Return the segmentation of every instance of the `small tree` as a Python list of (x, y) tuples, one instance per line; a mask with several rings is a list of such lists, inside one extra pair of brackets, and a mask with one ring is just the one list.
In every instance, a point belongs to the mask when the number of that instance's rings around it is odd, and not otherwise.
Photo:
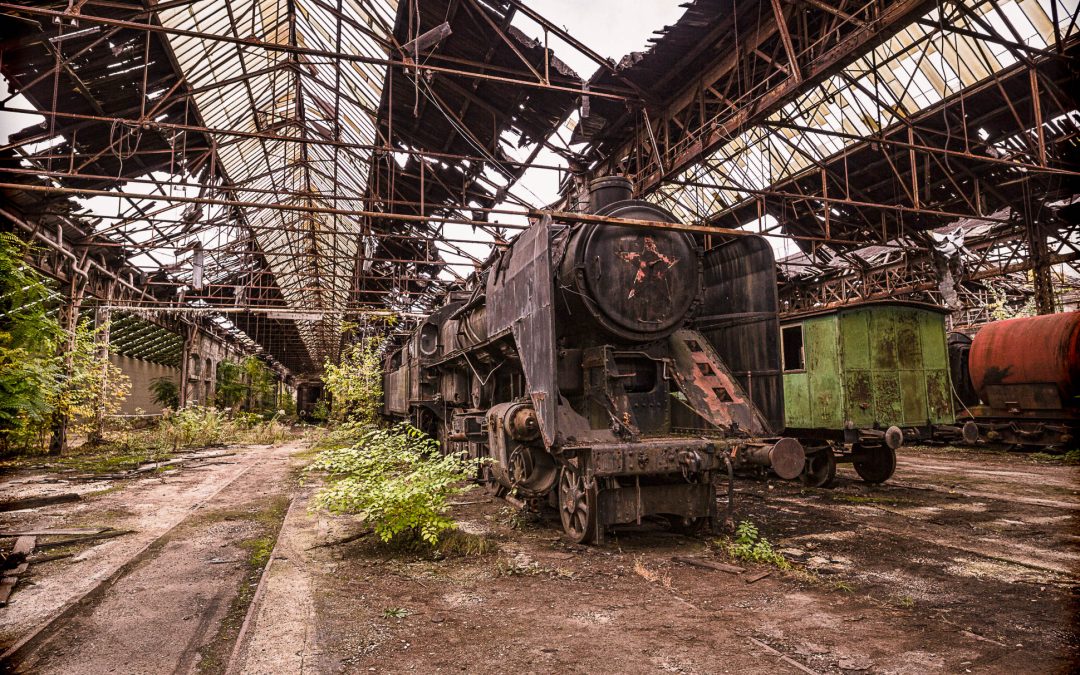
[(384, 338), (380, 336), (367, 336), (343, 350), (338, 365), (327, 361), (324, 367), (324, 383), (333, 400), (332, 415), (337, 421), (353, 420), (366, 424), (373, 424), (377, 422), (382, 400), (382, 357)]
[(241, 366), (235, 362), (226, 360), (218, 364), (216, 373), (215, 402), (218, 407), (226, 409), (237, 408), (242, 404), (246, 395), (246, 386), (243, 381), (243, 375)]
[(0, 233), (0, 450), (5, 451), (14, 448), (27, 449), (42, 442), (51, 418), (61, 364), (57, 351), (63, 333), (59, 321), (55, 318), (51, 298), (55, 296), (46, 279), (24, 262), (30, 246), (11, 233)]
[(71, 420), (74, 430), (85, 433), (94, 433), (98, 419), (117, 414), (130, 391), (130, 379), (120, 368), (109, 362), (107, 354), (102, 355), (97, 338), (99, 331), (108, 329), (104, 326), (95, 328), (91, 320), (84, 320), (78, 325), (70, 357), (72, 365), (67, 377), (62, 383), (55, 398), (55, 409)]
[(180, 402), (179, 388), (176, 382), (171, 378), (167, 376), (162, 376), (151, 381), (149, 388), (155, 403), (165, 408), (175, 410), (179, 408)]

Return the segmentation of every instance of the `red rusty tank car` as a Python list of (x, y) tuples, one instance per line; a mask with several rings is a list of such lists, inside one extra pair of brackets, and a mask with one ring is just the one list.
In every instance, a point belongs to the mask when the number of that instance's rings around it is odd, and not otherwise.
[(1071, 449), (1077, 447), (1077, 431), (1080, 424), (1080, 311), (1020, 318), (991, 323), (981, 328), (972, 342), (967, 360), (973, 390), (981, 403), (970, 408), (970, 414), (978, 422), (982, 437), (990, 441), (1025, 446), (1038, 446)]

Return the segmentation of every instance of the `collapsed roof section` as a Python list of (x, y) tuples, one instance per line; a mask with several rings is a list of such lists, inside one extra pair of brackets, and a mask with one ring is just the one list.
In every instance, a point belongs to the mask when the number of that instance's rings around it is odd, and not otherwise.
[[(967, 3), (810, 3), (797, 11), (793, 3), (772, 1), (771, 8), (737, 0), (694, 0), (676, 25), (665, 28), (650, 51), (623, 58), (619, 73), (646, 89), (646, 105), (638, 111), (603, 100), (592, 101), (574, 136), (587, 143), (598, 174), (612, 170), (633, 174), (641, 191), (687, 220), (738, 227), (769, 213), (808, 250), (815, 239), (863, 239), (882, 235), (877, 205), (898, 206), (913, 217), (888, 216), (884, 242), (907, 224), (923, 228), (940, 225), (933, 211), (948, 219), (980, 212), (953, 207), (973, 190), (964, 172), (974, 167), (976, 174), (994, 163), (1017, 172), (1016, 164), (1045, 168), (1047, 160), (1068, 163), (1077, 102), (1068, 84), (1077, 28), (1075, 8), (1048, 0), (1013, 0)], [(923, 114), (959, 101), (964, 108), (937, 116), (926, 129), (914, 125)], [(1044, 98), (1036, 121), (1027, 69), (1036, 66), (1036, 98)], [(950, 173), (959, 179), (928, 194), (917, 189)], [(593, 86), (615, 83), (615, 75), (601, 69), (589, 82)], [(932, 179), (912, 175), (909, 150), (916, 150), (921, 171)], [(820, 194), (812, 208), (791, 206)], [(907, 170), (903, 186), (891, 178)], [(1005, 205), (983, 206), (983, 214)], [(932, 157), (922, 149), (943, 151)], [(1009, 79), (1018, 70), (1024, 79)]]
[[(506, 240), (507, 233), (485, 211), (514, 196), (509, 190), (530, 164), (512, 160), (506, 146), (541, 146), (575, 107), (582, 83), (579, 77), (544, 46), (511, 25), (516, 10), (508, 3), (474, 0), (444, 0), (400, 5), (393, 35), (393, 52), (404, 61), (420, 64), (418, 68), (391, 69), (379, 107), (378, 131), (386, 150), (375, 153), (369, 195), (376, 209), (397, 216), (371, 220), (373, 243), (358, 290), (360, 302), (377, 302), (380, 295), (395, 294), (399, 308), (425, 309), (446, 283), (456, 280), (458, 273), (445, 263), (447, 256), (478, 262), (483, 252), (446, 236), (444, 219), (471, 224), (477, 238), (496, 243)], [(454, 70), (480, 75), (473, 78)], [(539, 86), (521, 86), (523, 80)]]
[(335, 356), (340, 334), (340, 321), (347, 309), (353, 269), (363, 228), (364, 193), (385, 66), (362, 59), (384, 59), (396, 3), (391, 0), (338, 0), (336, 8), (319, 0), (287, 2), (197, 0), (157, 11), (162, 26), (198, 33), (169, 33), (168, 39), (180, 71), (195, 92), (194, 102), (208, 127), (232, 133), (210, 133), (221, 172), (236, 200), (244, 204), (242, 216), (288, 308), (295, 309), (301, 337), (315, 363)]

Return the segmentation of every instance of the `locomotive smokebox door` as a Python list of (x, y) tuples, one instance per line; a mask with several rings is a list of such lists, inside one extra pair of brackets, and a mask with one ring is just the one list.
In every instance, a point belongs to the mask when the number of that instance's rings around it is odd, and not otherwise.
[[(558, 306), (566, 308), (566, 314), (574, 320), (557, 325), (557, 333), (592, 344), (638, 342), (660, 339), (681, 326), (698, 303), (701, 284), (701, 255), (689, 234), (672, 230), (635, 228), (618, 225), (589, 223), (572, 230), (559, 266)], [(636, 201), (620, 201), (606, 205), (599, 214), (610, 217), (675, 222), (671, 214), (649, 203)]]

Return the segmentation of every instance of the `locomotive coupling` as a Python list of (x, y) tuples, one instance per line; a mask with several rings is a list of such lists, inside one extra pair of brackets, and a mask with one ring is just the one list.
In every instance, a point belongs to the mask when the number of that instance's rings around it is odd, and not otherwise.
[(742, 446), (733, 455), (736, 465), (748, 465), (770, 467), (781, 479), (790, 480), (796, 478), (802, 473), (805, 465), (805, 452), (801, 443), (797, 439), (784, 437), (772, 443), (750, 443)]

